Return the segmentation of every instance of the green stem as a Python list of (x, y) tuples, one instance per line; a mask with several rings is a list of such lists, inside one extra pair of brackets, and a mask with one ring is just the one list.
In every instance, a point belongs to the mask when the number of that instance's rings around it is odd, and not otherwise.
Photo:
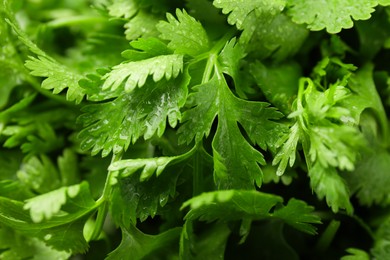
[[(99, 206), (94, 229), (91, 236), (91, 240), (97, 240), (99, 237), (103, 228), (104, 223), (108, 212), (109, 206), (109, 202), (108, 200), (110, 195), (112, 191), (113, 178), (114, 178), (117, 172), (115, 171), (109, 171), (106, 180), (102, 195), (96, 202)], [(122, 152), (117, 154), (113, 154), (113, 156), (111, 162), (112, 163), (120, 160), (122, 156)]]
[(202, 192), (202, 179), (203, 179), (201, 167), (201, 156), (199, 150), (200, 149), (197, 149), (194, 155), (193, 162), (193, 197), (194, 197), (198, 195)]
[(91, 24), (102, 23), (107, 21), (105, 17), (100, 16), (86, 15), (81, 15), (79, 16), (67, 17), (53, 20), (47, 23), (47, 26), (51, 28), (58, 28), (67, 26), (71, 26), (83, 24)]
[(326, 229), (322, 234), (318, 241), (316, 247), (315, 245), (316, 250), (320, 252), (324, 252), (328, 249), (334, 238), (340, 226), (340, 221), (332, 220), (329, 224)]

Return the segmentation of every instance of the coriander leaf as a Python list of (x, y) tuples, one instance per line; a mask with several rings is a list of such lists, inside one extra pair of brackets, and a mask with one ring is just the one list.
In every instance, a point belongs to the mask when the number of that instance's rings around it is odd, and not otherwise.
[(61, 178), (62, 185), (67, 186), (75, 184), (79, 182), (79, 176), (78, 161), (76, 153), (70, 149), (65, 149), (62, 156), (58, 157), (58, 165), (59, 171)]
[(179, 77), (171, 81), (162, 80), (156, 83), (148, 81), (142, 89), (137, 88), (132, 92), (123, 94), (114, 100), (104, 103), (85, 106), (83, 109), (84, 114), (80, 116), (78, 120), (84, 124), (85, 128), (80, 132), (79, 137), (82, 140), (81, 147), (84, 151), (92, 148), (92, 154), (96, 154), (102, 151), (102, 156), (106, 156), (112, 151), (116, 153), (127, 149), (131, 142), (134, 143), (138, 138), (142, 136), (146, 139), (150, 139), (155, 133), (160, 137), (165, 131), (167, 118), (170, 126), (175, 127), (181, 116), (179, 109), (184, 105), (187, 95), (187, 91), (188, 77)]
[(235, 88), (239, 96), (244, 97), (246, 96), (242, 89), (242, 84), (240, 74), (240, 65), (241, 61), (246, 55), (243, 48), (240, 44), (236, 44), (236, 38), (231, 39), (224, 47), (221, 52), (218, 58), (222, 68), (222, 72), (232, 77), (234, 81)]
[(245, 26), (245, 19), (253, 13), (258, 17), (271, 15), (272, 16), (282, 11), (285, 4), (285, 0), (279, 0), (275, 1), (271, 0), (264, 0), (246, 1), (242, 0), (238, 1), (224, 0), (214, 0), (213, 4), (218, 8), (221, 8), (224, 14), (229, 14), (228, 19), (228, 23), (232, 25), (236, 25), (238, 29), (242, 30)]
[(133, 17), (136, 13), (138, 9), (137, 5), (137, 1), (133, 0), (110, 0), (111, 4), (110, 2), (107, 6), (107, 9), (109, 13), (110, 16), (112, 16), (120, 18), (120, 17), (129, 18)]
[(390, 34), (385, 28), (390, 25), (390, 22), (386, 10), (384, 9), (377, 8), (370, 19), (366, 21), (359, 21), (355, 23), (355, 27), (358, 33), (360, 45), (359, 51), (359, 55), (369, 60), (373, 59), (383, 47), (386, 41), (390, 36)]
[(154, 217), (159, 212), (160, 208), (166, 206), (166, 205), (170, 198), (174, 198), (176, 194), (176, 189), (179, 184), (178, 182), (179, 178), (184, 170), (182, 164), (172, 166), (168, 165), (164, 172), (158, 176), (152, 175), (146, 180), (141, 180), (141, 174), (138, 172), (134, 173), (127, 177), (123, 177), (119, 174), (117, 178), (118, 182), (114, 187), (110, 199), (110, 211), (116, 224), (123, 226), (127, 226), (132, 223), (136, 223), (138, 218), (142, 221), (146, 220), (149, 216)]
[(350, 108), (351, 114), (355, 119), (358, 123), (360, 121), (360, 117), (362, 113), (365, 109), (370, 108), (374, 109), (375, 113), (378, 117), (380, 124), (382, 134), (385, 140), (388, 133), (388, 126), (386, 112), (383, 106), (382, 102), (375, 85), (373, 78), (373, 64), (367, 64), (360, 68), (355, 75), (352, 76), (349, 82), (349, 88), (357, 94), (341, 102), (346, 106)]
[(139, 61), (123, 63), (113, 67), (112, 71), (111, 71), (102, 77), (105, 81), (102, 87), (103, 90), (110, 88), (114, 91), (116, 89), (125, 81), (125, 85), (124, 88), (126, 92), (132, 92), (136, 86), (142, 87), (146, 82), (148, 76), (153, 74), (153, 81), (157, 82), (158, 81), (165, 77), (166, 81), (176, 77), (183, 71), (183, 56), (179, 54), (172, 54), (170, 55), (163, 55)]
[(157, 14), (148, 12), (141, 10), (139, 10), (137, 14), (128, 21), (124, 26), (126, 30), (125, 29), (126, 40), (133, 40), (137, 39), (141, 37), (145, 38), (154, 37), (158, 36), (158, 32), (156, 28), (156, 24), (164, 18)]
[[(61, 137), (58, 137), (50, 125), (46, 123), (37, 124), (37, 131), (36, 135), (29, 135), (26, 137), (27, 141), (21, 145), (21, 148), (24, 153), (28, 153), (28, 155), (42, 154), (48, 152), (55, 150), (59, 148), (63, 145), (64, 141)], [(7, 144), (11, 143), (12, 138), (10, 138), (8, 142)], [(5, 129), (5, 133), (8, 131)]]
[(350, 193), (345, 181), (338, 173), (336, 169), (331, 167), (325, 169), (321, 164), (316, 162), (313, 167), (309, 169), (310, 185), (320, 199), (326, 198), (326, 202), (331, 208), (333, 212), (338, 212), (340, 208), (346, 209), (348, 214), (352, 214), (353, 210), (352, 204), (349, 199)]
[(76, 197), (81, 189), (79, 184), (67, 187), (63, 187), (59, 189), (51, 191), (46, 193), (27, 200), (23, 208), (30, 211), (31, 219), (32, 217), (33, 222), (37, 223), (41, 222), (45, 219), (47, 220), (52, 218), (55, 215), (60, 212), (61, 207), (66, 203), (67, 197), (72, 198)]
[(317, 31), (326, 28), (328, 33), (339, 33), (341, 30), (353, 27), (353, 22), (351, 18), (355, 20), (366, 20), (370, 18), (375, 6), (378, 4), (378, 0), (362, 0), (354, 1), (350, 0), (338, 1), (321, 0), (323, 1), (311, 0), (305, 1), (287, 0), (288, 7), (287, 14), (290, 15), (295, 23), (301, 24), (305, 23), (310, 30)]
[(25, 66), (31, 71), (31, 75), (36, 76), (43, 77), (47, 77), (43, 81), (41, 86), (45, 89), (53, 89), (53, 94), (58, 94), (66, 88), (68, 89), (66, 96), (68, 101), (75, 101), (76, 103), (80, 103), (84, 96), (84, 92), (82, 88), (78, 85), (78, 81), (83, 78), (83, 76), (73, 71), (69, 68), (59, 63), (53, 59), (45, 55), (46, 56), (40, 56), (37, 58), (31, 57), (26, 61)]
[[(300, 87), (297, 100), (296, 109), (289, 117), (297, 117), (299, 129), (291, 129), (290, 132), (293, 136), (284, 139), (288, 142), (276, 156), (274, 160), (275, 165), (277, 160), (284, 163), (280, 167), (281, 170), (286, 166), (288, 159), (292, 165), (294, 157), (291, 157), (293, 153), (293, 147), (296, 146), (296, 139), (299, 131), (300, 138), (307, 140), (308, 149), (304, 152), (311, 162), (318, 162), (325, 168), (330, 167), (337, 167), (343, 170), (345, 169), (350, 171), (354, 169), (354, 164), (358, 158), (360, 149), (365, 146), (365, 141), (362, 135), (356, 126), (356, 121), (352, 118), (351, 113), (343, 104), (342, 100), (348, 99), (350, 91), (339, 83), (331, 84), (328, 89), (323, 92), (317, 90), (313, 82), (309, 79), (302, 79), (300, 82)], [(287, 155), (282, 153), (289, 151)], [(280, 171), (280, 174), (284, 171)]]
[(276, 65), (262, 63), (259, 61), (250, 64), (250, 72), (258, 85), (264, 94), (268, 101), (274, 105), (284, 113), (288, 114), (292, 112), (292, 104), (296, 96), (298, 89), (298, 83), (302, 73), (299, 64), (290, 62)]
[(262, 172), (258, 164), (265, 164), (265, 161), (261, 153), (252, 147), (242, 135), (238, 127), (236, 122), (230, 120), (226, 120), (226, 115), (222, 114), (222, 118), (218, 120), (218, 127), (212, 143), (214, 164), (214, 174), (215, 182), (219, 189), (228, 189), (234, 187), (244, 189), (252, 189), (254, 185), (260, 186), (262, 182)]
[(272, 162), (272, 165), (278, 165), (276, 172), (276, 176), (282, 176), (286, 169), (288, 163), (291, 168), (294, 165), (296, 157), (296, 151), (298, 142), (300, 138), (299, 126), (297, 122), (290, 128), (290, 132), (283, 137), (279, 139), (275, 146), (281, 146), (280, 150), (275, 156)]
[(23, 208), (23, 203), (0, 197), (0, 222), (5, 225), (17, 230), (21, 233), (31, 237), (36, 237), (50, 246), (57, 250), (78, 253), (82, 253), (86, 251), (88, 245), (84, 238), (82, 230), (86, 220), (86, 217), (90, 215), (94, 209), (94, 207), (88, 207), (82, 208), (75, 212), (63, 216), (55, 217), (47, 222), (37, 223), (32, 222), (28, 213)]
[(181, 228), (174, 228), (161, 233), (157, 235), (149, 235), (142, 232), (132, 225), (130, 226), (126, 228), (122, 227), (122, 239), (121, 243), (115, 250), (110, 253), (106, 259), (125, 259), (129, 257), (129, 252), (131, 252), (131, 258), (135, 260), (140, 260), (152, 255), (155, 256), (163, 257), (163, 255), (158, 254), (158, 251), (163, 249), (179, 239)]
[(346, 250), (349, 255), (344, 256), (339, 259), (341, 260), (369, 260), (370, 258), (369, 254), (366, 252), (362, 250), (354, 248), (349, 248)]
[(88, 74), (82, 79), (79, 82), (80, 87), (83, 88), (86, 94), (89, 101), (99, 101), (108, 100), (117, 97), (124, 93), (122, 88), (118, 88), (113, 91), (110, 89), (102, 90), (102, 86), (104, 83), (103, 76), (110, 72), (110, 70), (106, 69), (99, 69), (94, 73)]
[(120, 160), (113, 163), (109, 165), (108, 171), (120, 171), (120, 178), (126, 177), (134, 173), (138, 170), (143, 169), (140, 176), (140, 181), (144, 181), (151, 177), (156, 171), (157, 178), (161, 174), (168, 164), (177, 163), (186, 159), (195, 151), (195, 148), (185, 154), (177, 156), (167, 157), (161, 157), (141, 159), (132, 159)]
[[(268, 108), (268, 103), (260, 102), (251, 102), (240, 99), (234, 96), (229, 90), (223, 77), (216, 74), (211, 80), (205, 83), (194, 87), (195, 92), (190, 94), (189, 98), (194, 106), (183, 114), (183, 121), (184, 123), (178, 131), (181, 135), (179, 141), (190, 143), (195, 137), (195, 142), (199, 142), (204, 135), (208, 135), (214, 119), (218, 116), (218, 127), (212, 144), (214, 156), (215, 180), (219, 187), (226, 188), (236, 186), (234, 187), (247, 189), (252, 187), (255, 181), (257, 185), (261, 185), (261, 180), (262, 174), (258, 164), (265, 164), (262, 155), (247, 142), (240, 131), (238, 123), (242, 125), (251, 140), (262, 148), (272, 147), (278, 136), (282, 128), (279, 124), (272, 121), (280, 118), (281, 114), (276, 111), (272, 108)], [(243, 173), (247, 173), (245, 177), (239, 175), (238, 172)]]
[(68, 101), (75, 101), (76, 103), (80, 103), (84, 96), (84, 90), (78, 85), (78, 81), (84, 76), (72, 71), (72, 69), (58, 62), (48, 55), (29, 39), (27, 35), (14, 24), (11, 21), (7, 20), (20, 39), (29, 49), (32, 52), (38, 56), (38, 58), (30, 56), (25, 65), (29, 70), (30, 68), (32, 76), (47, 77), (42, 83), (42, 88), (47, 89), (53, 89), (53, 93), (57, 94), (68, 87), (67, 96)]
[(30, 158), (22, 164), (20, 168), (17, 172), (18, 179), (25, 185), (32, 190), (42, 194), (51, 191), (60, 187), (61, 183), (58, 171), (48, 156), (44, 154), (38, 157), (34, 156)]
[(181, 259), (223, 259), (225, 252), (227, 242), (231, 233), (230, 229), (226, 223), (214, 223), (208, 228), (203, 230), (202, 234), (194, 234), (191, 220), (185, 222), (181, 235), (180, 246), (180, 255)]
[(55, 259), (64, 260), (68, 259), (71, 255), (70, 253), (63, 251), (58, 251), (48, 246), (43, 242), (33, 237), (24, 236), (7, 227), (0, 227), (0, 250), (1, 248), (0, 258), (5, 259), (26, 259), (26, 258), (35, 260), (42, 259)]
[(177, 8), (176, 13), (177, 19), (169, 13), (167, 13), (167, 18), (168, 22), (164, 21), (161, 21), (156, 25), (159, 32), (161, 33), (160, 38), (169, 41), (168, 47), (174, 50), (178, 54), (188, 55), (193, 57), (208, 51), (209, 45), (208, 37), (206, 33), (201, 24), (188, 14), (185, 10), (182, 11)]
[(390, 227), (390, 217), (387, 217), (381, 224), (375, 234), (375, 238), (374, 245), (371, 249), (370, 252), (375, 259), (387, 259), (390, 255), (389, 247), (390, 239), (390, 231), (389, 233)]
[(300, 49), (307, 37), (309, 32), (306, 28), (291, 21), (289, 17), (282, 13), (275, 15), (270, 21), (262, 21), (263, 17), (258, 18), (253, 16), (247, 21), (248, 25), (245, 25), (249, 28), (244, 30), (240, 38), (240, 42), (246, 46), (246, 51), (253, 57), (260, 59), (270, 58), (278, 62), (279, 62), (295, 55)]
[[(284, 200), (280, 197), (275, 195), (254, 191), (225, 190), (221, 191), (208, 192), (192, 198), (183, 204), (182, 209), (190, 206), (190, 210), (184, 218), (190, 221), (197, 219), (210, 222), (216, 220), (226, 221), (246, 219), (259, 220), (267, 218), (276, 218), (281, 219), (298, 230), (311, 234), (315, 234), (315, 228), (311, 225), (320, 223), (319, 217), (312, 215), (313, 207), (308, 206), (305, 202), (293, 199), (290, 200), (286, 206), (280, 205)], [(271, 209), (276, 206), (275, 210), (271, 214)]]
[(357, 164), (354, 172), (344, 175), (351, 189), (351, 192), (356, 194), (360, 204), (370, 206), (373, 204), (377, 204), (385, 206), (390, 204), (390, 196), (388, 190), (390, 183), (390, 179), (388, 175), (388, 170), (390, 166), (390, 154), (381, 147), (376, 147), (376, 149), (365, 153), (360, 162)]

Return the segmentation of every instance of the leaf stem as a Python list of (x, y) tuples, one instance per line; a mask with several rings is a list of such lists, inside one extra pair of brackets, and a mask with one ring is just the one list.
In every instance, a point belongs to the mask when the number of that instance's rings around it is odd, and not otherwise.
[[(103, 228), (104, 223), (106, 218), (109, 207), (109, 203), (108, 199), (112, 190), (112, 185), (115, 184), (114, 178), (116, 177), (117, 173), (117, 171), (108, 171), (108, 173), (103, 191), (103, 192), (100, 198), (99, 198), (96, 203), (101, 206), (99, 206), (94, 229), (91, 236), (91, 240), (97, 240), (99, 237)], [(121, 159), (123, 153), (122, 152), (117, 154), (113, 154), (112, 158), (111, 163), (118, 161)]]
[(340, 221), (334, 220), (332, 220), (329, 224), (325, 230), (322, 234), (317, 243), (315, 247), (317, 251), (321, 252), (325, 252), (329, 247), (333, 240), (340, 226)]

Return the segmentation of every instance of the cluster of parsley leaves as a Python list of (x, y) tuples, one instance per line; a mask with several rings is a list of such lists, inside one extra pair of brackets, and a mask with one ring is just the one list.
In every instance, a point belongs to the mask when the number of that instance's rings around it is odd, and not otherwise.
[(388, 113), (390, 109), (390, 9), (388, 0), (304, 0), (186, 0), (98, 0), (92, 1), (2, 0), (0, 8), (0, 259), (7, 259), (192, 259), (371, 259), (390, 259), (390, 137)]

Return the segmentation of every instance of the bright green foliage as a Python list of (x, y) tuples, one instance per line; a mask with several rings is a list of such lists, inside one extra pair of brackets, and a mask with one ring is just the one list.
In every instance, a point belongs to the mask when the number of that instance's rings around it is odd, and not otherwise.
[(140, 10), (131, 20), (124, 25), (126, 29), (125, 31), (126, 39), (130, 40), (134, 40), (139, 38), (141, 37), (146, 38), (151, 37), (158, 36), (158, 32), (155, 25), (161, 20), (164, 18), (160, 16), (155, 14), (156, 13), (151, 13)]
[(342, 260), (368, 260), (370, 259), (369, 254), (368, 255), (365, 251), (354, 248), (350, 248), (346, 250), (350, 255), (343, 256), (341, 259)]
[(171, 81), (161, 81), (156, 84), (149, 82), (142, 89), (138, 88), (130, 93), (125, 93), (112, 101), (105, 103), (87, 106), (82, 110), (86, 113), (79, 117), (79, 121), (83, 123), (86, 128), (80, 132), (79, 137), (83, 140), (81, 144), (82, 149), (87, 150), (92, 148), (92, 153), (96, 154), (101, 151), (103, 156), (107, 156), (111, 151), (118, 153), (127, 149), (131, 142), (135, 142), (138, 138), (142, 136), (146, 139), (150, 139), (155, 133), (160, 136), (164, 133), (167, 118), (170, 126), (175, 127), (181, 116), (179, 109), (184, 105), (187, 94), (186, 86), (187, 79), (180, 77)]
[(292, 18), (293, 21), (299, 24), (306, 23), (308, 28), (315, 31), (325, 29), (330, 33), (337, 33), (344, 29), (351, 28), (353, 25), (352, 17), (355, 20), (366, 20), (370, 18), (375, 6), (378, 4), (378, 0), (340, 1), (323, 0), (321, 1), (311, 0), (307, 1), (287, 0), (288, 6), (288, 13)]
[(279, 0), (275, 1), (269, 0), (244, 1), (214, 0), (214, 4), (217, 8), (221, 8), (224, 14), (229, 14), (227, 20), (229, 24), (236, 25), (239, 30), (245, 29), (245, 20), (248, 19), (247, 17), (253, 14), (258, 17), (261, 16), (271, 16), (276, 14), (282, 11), (285, 5), (285, 0)]
[[(273, 145), (278, 137), (277, 133), (281, 131), (282, 127), (278, 124), (271, 121), (279, 118), (280, 114), (272, 108), (268, 108), (268, 103), (250, 102), (234, 97), (227, 88), (226, 81), (218, 78), (218, 73), (212, 79), (204, 84), (194, 87), (196, 91), (191, 98), (198, 105), (183, 114), (183, 120), (185, 123), (180, 130), (182, 140), (190, 143), (194, 137), (196, 142), (199, 142), (204, 135), (208, 135), (214, 119), (218, 116), (218, 128), (212, 143), (214, 155), (215, 175), (215, 180), (221, 188), (230, 188), (235, 187), (248, 189), (252, 188), (254, 183), (261, 185), (262, 174), (258, 164), (264, 164), (265, 162), (261, 154), (250, 145), (241, 134), (237, 122), (239, 122), (245, 130), (252, 141), (257, 144), (263, 149), (267, 149), (267, 146)], [(245, 178), (241, 175), (235, 175), (238, 171), (249, 175)], [(257, 122), (262, 119), (262, 123)]]
[(31, 52), (35, 54), (38, 58), (32, 56), (26, 61), (25, 66), (31, 70), (31, 75), (35, 76), (44, 77), (48, 77), (42, 83), (42, 88), (47, 89), (53, 89), (53, 93), (57, 94), (66, 88), (68, 88), (67, 95), (67, 99), (70, 101), (75, 101), (76, 103), (80, 103), (84, 96), (82, 88), (78, 85), (78, 81), (83, 77), (77, 73), (72, 72), (71, 68), (63, 65), (56, 61), (39, 48), (37, 45), (30, 41), (27, 37), (16, 25), (12, 24), (7, 20), (18, 35), (21, 41), (28, 47)]
[(178, 54), (186, 54), (191, 56), (195, 56), (207, 51), (209, 46), (208, 37), (201, 24), (192, 17), (188, 15), (186, 11), (180, 11), (178, 8), (176, 11), (177, 19), (172, 15), (168, 13), (167, 18), (168, 22), (161, 21), (157, 24), (157, 28), (161, 34), (160, 39), (169, 40), (168, 47), (174, 50)]
[(26, 204), (24, 205), (24, 209), (29, 210), (31, 215), (32, 220), (37, 223), (41, 222), (45, 219), (51, 219), (55, 214), (59, 213), (62, 205), (66, 203), (67, 197), (74, 198), (78, 193), (80, 189), (80, 185), (76, 185), (68, 187), (63, 187), (59, 189), (40, 195), (26, 201)]
[[(276, 196), (253, 191), (247, 191), (228, 190), (205, 193), (191, 199), (183, 204), (183, 207), (190, 207), (191, 209), (188, 213), (185, 218), (190, 221), (197, 219), (205, 221), (213, 221), (217, 219), (225, 221), (240, 220), (258, 220), (266, 218), (278, 218), (283, 220), (287, 223), (300, 230), (314, 235), (316, 229), (310, 224), (320, 223), (319, 218), (311, 213), (314, 208), (307, 206), (304, 202), (294, 199), (290, 200), (286, 206), (279, 205), (284, 201), (281, 197)], [(271, 214), (270, 209), (276, 206), (276, 208)]]
[(42, 88), (47, 89), (53, 89), (53, 94), (58, 94), (66, 88), (68, 88), (67, 95), (67, 99), (79, 103), (82, 99), (84, 95), (83, 91), (78, 84), (78, 82), (82, 77), (76, 73), (73, 73), (69, 68), (62, 65), (53, 60), (46, 57), (39, 56), (39, 58), (32, 57), (26, 62), (25, 66), (31, 70), (31, 75), (36, 76), (43, 77), (47, 77), (42, 83)]
[(390, 67), (388, 61), (390, 42), (390, 0), (310, 0), (306, 1), (290, 0), (140, 0), (18, 1), (2, 0), (0, 7), (0, 259), (243, 259), (389, 259), (390, 153), (389, 113), (390, 109)]
[(102, 87), (103, 90), (110, 88), (113, 90), (117, 89), (121, 84), (121, 83), (125, 81), (124, 89), (128, 92), (132, 91), (137, 86), (142, 87), (145, 83), (149, 75), (153, 75), (153, 81), (157, 82), (158, 81), (165, 77), (166, 81), (172, 78), (176, 78), (183, 69), (183, 56), (178, 54), (171, 54), (171, 51), (160, 41), (154, 38), (147, 40), (142, 40), (136, 41), (131, 44), (135, 50), (128, 50), (123, 53), (124, 56), (129, 59), (129, 62), (123, 63), (113, 67), (112, 71), (103, 76), (104, 83)]

